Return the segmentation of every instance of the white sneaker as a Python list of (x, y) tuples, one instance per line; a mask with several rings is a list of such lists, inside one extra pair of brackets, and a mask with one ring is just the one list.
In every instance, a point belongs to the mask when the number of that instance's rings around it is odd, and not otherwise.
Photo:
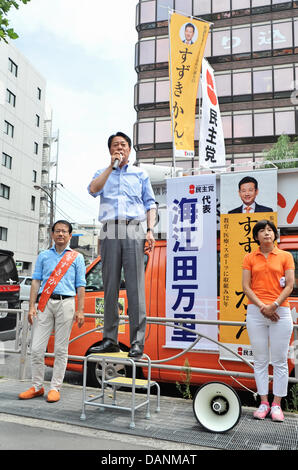
[(282, 422), (284, 421), (284, 415), (282, 411), (280, 406), (276, 404), (273, 403), (271, 407), (271, 411), (270, 414), (273, 421)]
[(254, 418), (262, 420), (269, 414), (270, 410), (269, 402), (268, 404), (264, 403), (261, 403), (259, 407), (253, 414)]

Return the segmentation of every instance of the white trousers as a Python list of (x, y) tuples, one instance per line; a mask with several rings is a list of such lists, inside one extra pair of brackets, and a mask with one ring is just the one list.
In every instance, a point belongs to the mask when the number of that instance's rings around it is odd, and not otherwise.
[(59, 390), (62, 385), (67, 364), (68, 348), (69, 339), (74, 319), (75, 311), (75, 298), (71, 297), (63, 300), (57, 300), (49, 299), (43, 312), (39, 311), (38, 312), (33, 332), (32, 351), (31, 363), (32, 369), (32, 383), (36, 390), (40, 389), (43, 385), (45, 364), (44, 363), (44, 356), (47, 346), (49, 338), (54, 329), (55, 335), (55, 341), (54, 352), (55, 356), (53, 372), (51, 382), (51, 389)]
[(278, 307), (277, 312), (280, 318), (277, 322), (273, 322), (269, 319), (265, 318), (260, 312), (259, 308), (254, 305), (249, 304), (247, 308), (247, 329), (251, 344), (254, 358), (254, 372), (258, 394), (261, 395), (267, 395), (269, 390), (268, 369), (270, 359), (273, 367), (273, 394), (277, 396), (282, 397), (287, 395), (288, 381), (288, 364), (287, 359), (290, 340), (293, 329), (293, 323), (289, 307)]

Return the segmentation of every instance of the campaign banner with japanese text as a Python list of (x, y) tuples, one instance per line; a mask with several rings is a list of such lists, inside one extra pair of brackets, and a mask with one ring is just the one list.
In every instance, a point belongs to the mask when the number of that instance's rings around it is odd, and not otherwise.
[(214, 72), (207, 60), (203, 58), (202, 65), (202, 80), (201, 78), (202, 100), (200, 126), (199, 149), (199, 163), (201, 167), (210, 168), (218, 166), (224, 166), (226, 162), (224, 137), (220, 112), (216, 89)]
[(175, 156), (186, 157), (194, 157), (195, 110), (202, 60), (209, 31), (209, 23), (184, 16), (177, 13), (171, 13), (169, 21), (169, 39), (170, 47), (169, 70), (171, 88), (170, 105), (172, 121), (173, 149)]
[[(247, 299), (242, 289), (242, 267), (244, 256), (258, 248), (258, 244), (253, 238), (253, 227), (259, 221), (264, 219), (271, 220), (277, 227), (277, 170), (262, 170), (249, 173), (222, 174), (220, 180), (221, 205), (220, 228), (220, 320), (246, 322)], [(247, 331), (245, 326), (228, 326), (220, 325), (220, 342), (248, 360), (254, 360)], [(220, 348), (220, 358), (232, 360), (238, 359), (224, 348)]]
[[(188, 331), (182, 329), (180, 324), (176, 323), (174, 328), (166, 327), (166, 346), (185, 349), (196, 340), (197, 336), (195, 330), (217, 341), (217, 326), (189, 324), (187, 320), (217, 320), (217, 251), (216, 228), (216, 175), (201, 175), (195, 176), (167, 179), (167, 186), (168, 228), (167, 251), (166, 300), (166, 317), (186, 320), (182, 326), (188, 329)], [(218, 350), (218, 345), (212, 341), (202, 338), (194, 348), (204, 350)]]

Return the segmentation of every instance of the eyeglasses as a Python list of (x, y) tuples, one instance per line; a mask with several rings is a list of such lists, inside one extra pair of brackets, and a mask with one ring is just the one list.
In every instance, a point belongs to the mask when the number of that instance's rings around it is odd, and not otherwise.
[(57, 234), (61, 233), (64, 234), (68, 234), (69, 232), (70, 231), (62, 230), (54, 230), (54, 233)]

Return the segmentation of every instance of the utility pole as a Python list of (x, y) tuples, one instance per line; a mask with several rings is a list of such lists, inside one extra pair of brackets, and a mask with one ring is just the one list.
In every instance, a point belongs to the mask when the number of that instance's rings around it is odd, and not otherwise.
[(49, 249), (52, 245), (52, 237), (51, 235), (52, 231), (52, 227), (54, 223), (55, 210), (54, 199), (54, 193), (58, 184), (61, 184), (63, 187), (62, 183), (56, 183), (52, 180), (50, 184), (49, 190), (47, 190), (43, 187), (35, 184), (34, 188), (42, 191), (46, 194), (48, 198), (50, 203), (49, 224), (48, 230), (49, 242)]

